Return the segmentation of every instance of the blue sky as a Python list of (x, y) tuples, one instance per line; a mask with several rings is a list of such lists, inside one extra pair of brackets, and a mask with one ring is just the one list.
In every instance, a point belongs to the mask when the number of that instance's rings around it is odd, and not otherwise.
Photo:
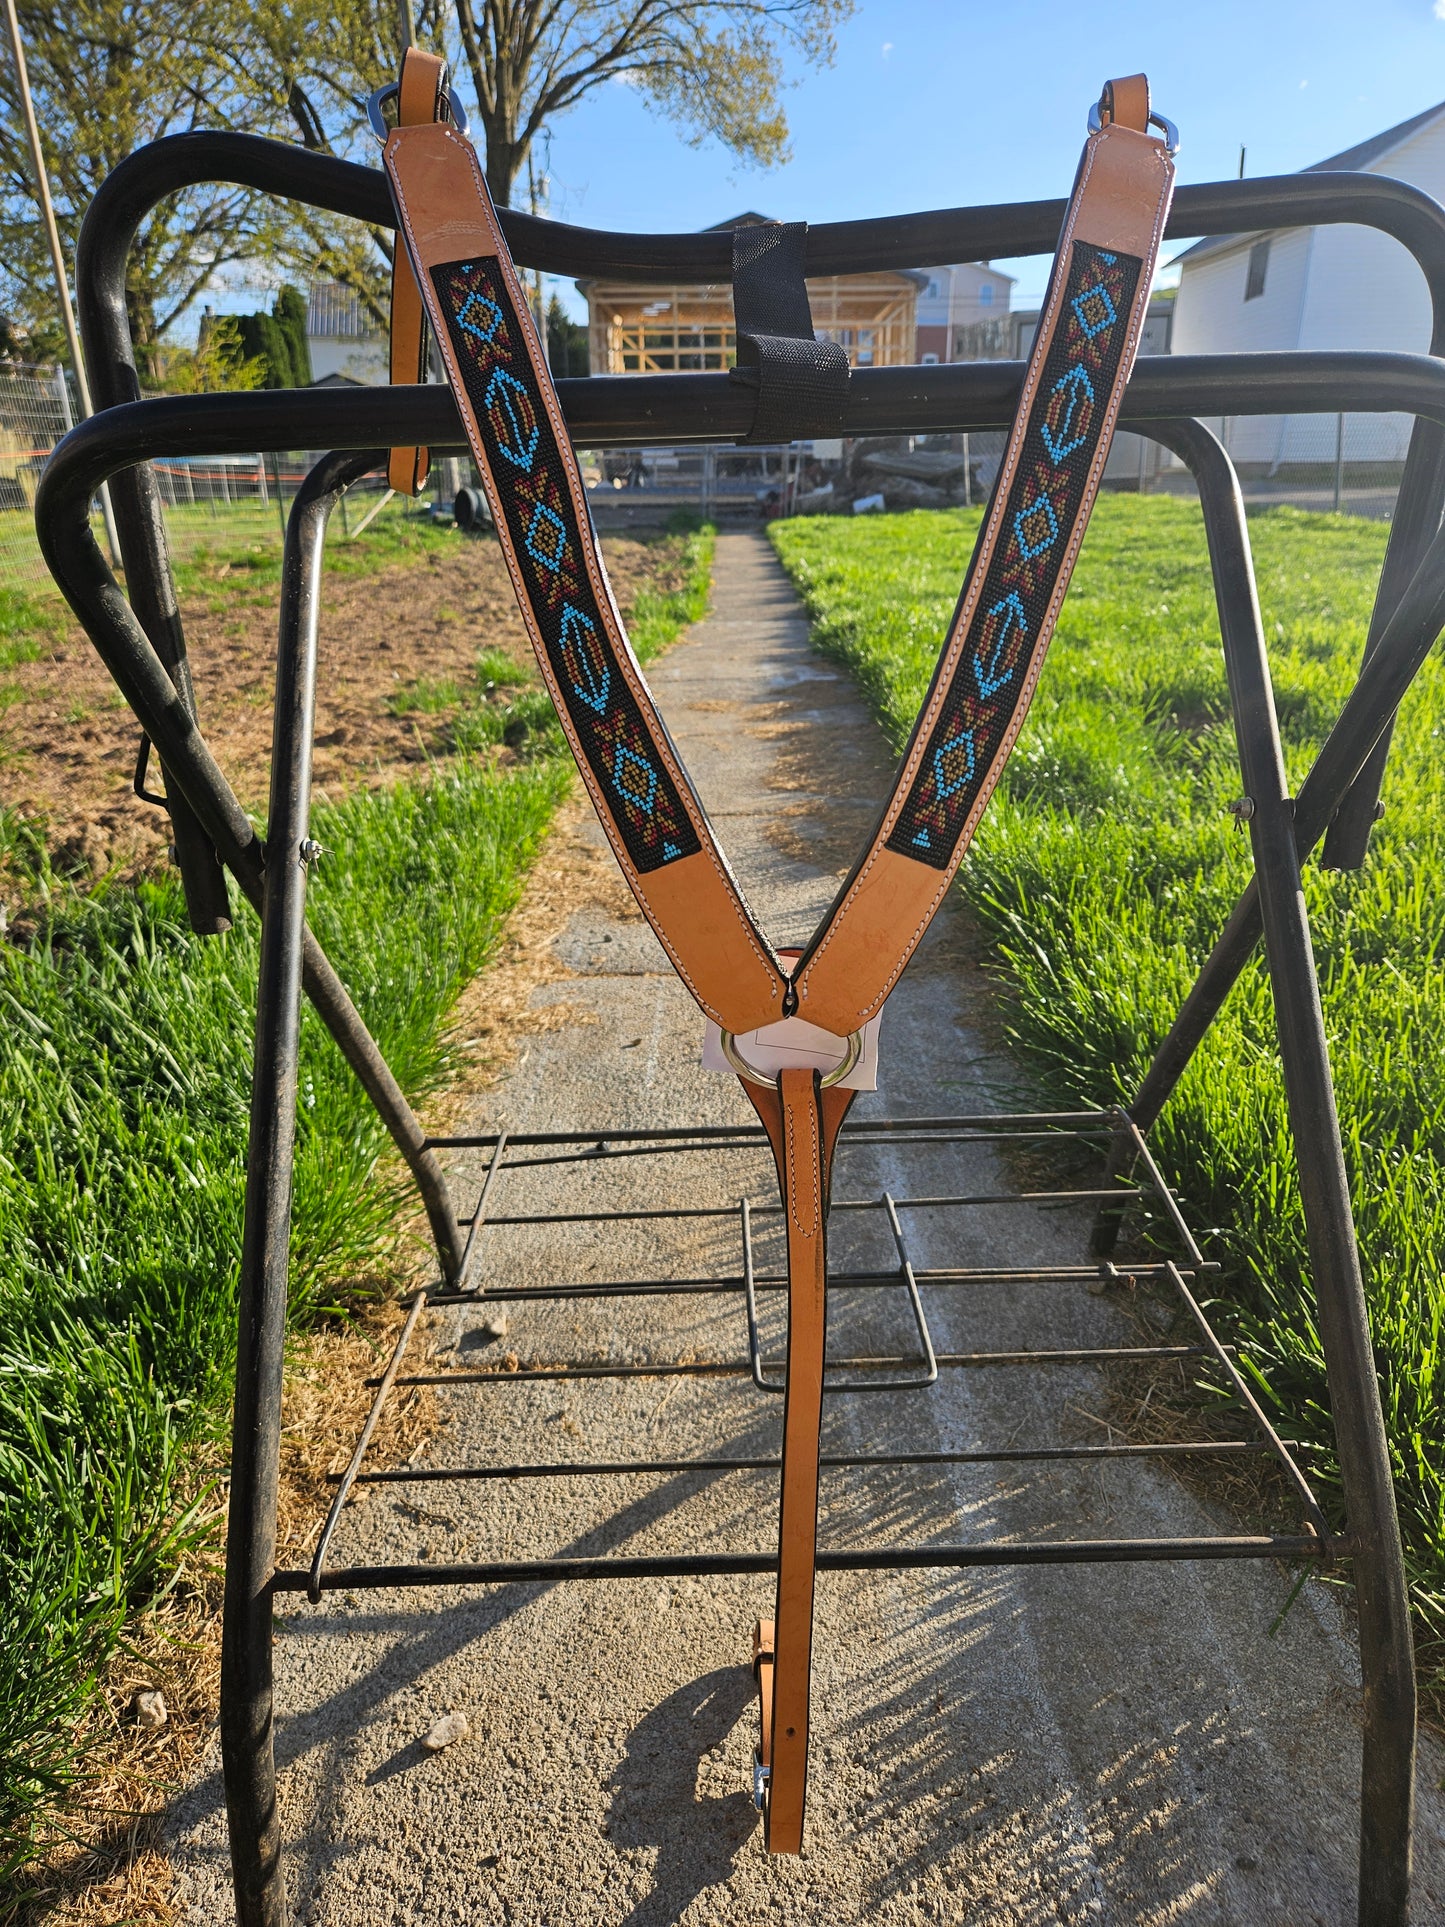
[[(1143, 69), (1150, 74), (1156, 106), (1180, 126), (1180, 182), (1234, 177), (1244, 144), (1249, 175), (1294, 171), (1445, 99), (1445, 16), (1444, 0), (1225, 0), (1187, 7), (1162, 0), (1110, 0), (1092, 9), (1070, 0), (864, 0), (839, 36), (838, 59), (832, 70), (798, 69), (785, 101), (793, 135), (793, 160), (767, 171), (743, 168), (714, 143), (693, 150), (626, 85), (610, 84), (555, 123), (550, 152), (551, 215), (586, 225), (640, 230), (700, 228), (750, 206), (779, 219), (827, 220), (951, 205), (1047, 197), (1066, 193), (1082, 140), (1085, 114), (1104, 77)], [(1020, 277), (1015, 299), (1037, 298), (1048, 264), (1034, 260), (1000, 264)], [(559, 289), (579, 314), (582, 306), (565, 283)]]

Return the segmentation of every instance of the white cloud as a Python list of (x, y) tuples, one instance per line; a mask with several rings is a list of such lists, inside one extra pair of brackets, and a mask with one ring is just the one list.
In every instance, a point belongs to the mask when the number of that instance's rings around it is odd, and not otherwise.
[(1434, 0), (1433, 12), (1435, 18), (1445, 21), (1445, 0)]
[[(883, 58), (887, 59), (893, 50), (894, 44), (890, 41), (882, 44), (881, 50)], [(1445, 17), (1445, 0), (1436, 0), (1437, 10), (1441, 17)]]

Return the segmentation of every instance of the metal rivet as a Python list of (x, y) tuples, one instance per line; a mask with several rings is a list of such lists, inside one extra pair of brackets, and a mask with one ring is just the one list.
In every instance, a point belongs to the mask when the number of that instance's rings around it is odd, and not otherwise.
[(1241, 825), (1253, 819), (1256, 813), (1256, 806), (1253, 799), (1249, 797), (1245, 797), (1235, 800), (1229, 807), (1229, 812), (1236, 820), (1237, 824)]
[(308, 865), (318, 860), (323, 855), (323, 848), (317, 840), (309, 838), (302, 841), (299, 848), (299, 855), (302, 863)]

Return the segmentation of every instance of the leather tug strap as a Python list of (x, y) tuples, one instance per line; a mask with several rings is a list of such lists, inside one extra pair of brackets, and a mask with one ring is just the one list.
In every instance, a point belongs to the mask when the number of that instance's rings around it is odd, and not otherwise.
[[(1016, 415), (967, 578), (892, 792), (865, 849), (799, 961), (786, 967), (761, 934), (668, 736), (625, 636), (597, 546), (580, 476), (535, 327), (472, 149), (452, 126), (400, 125), (386, 141), (385, 162), (406, 246), (488, 498), (540, 669), (622, 872), (680, 976), (708, 1017), (738, 1036), (795, 1013), (843, 1040), (878, 1013), (940, 905), (1022, 727), (1095, 498), (1138, 341), (1174, 179), (1167, 148), (1149, 135), (1148, 82), (1138, 76), (1110, 83), (1080, 161)], [(833, 1151), (853, 1093), (823, 1088), (815, 1071), (783, 1070), (775, 1085), (743, 1081), (773, 1149), (786, 1216), (789, 1320), (776, 1617), (756, 1656), (763, 1707), (763, 1802), (771, 1852), (798, 1852), (803, 1829), (826, 1297), (826, 1217)], [(739, 302), (739, 360), (745, 380), (754, 361), (760, 396), (754, 431), (788, 417), (789, 361), (768, 342), (806, 343), (803, 230), (772, 225), (735, 236), (735, 259), (765, 298)], [(836, 356), (814, 354), (792, 388), (819, 383), (809, 408), (836, 392)]]
[(773, 1685), (769, 1711), (770, 1745), (762, 1763), (769, 1773), (764, 1811), (768, 1851), (793, 1854), (801, 1851), (806, 1787), (820, 1447), (826, 1323), (826, 1184), (823, 1123), (818, 1072), (789, 1067), (778, 1076), (783, 1143), (778, 1175), (786, 1207), (788, 1322)]
[[(394, 385), (422, 384), (426, 376), (426, 326), (422, 297), (404, 247), (398, 241), (393, 259), (390, 323), (389, 380)], [(428, 124), (440, 119), (448, 78), (446, 63), (436, 56), (411, 47), (404, 53), (397, 99), (397, 126)], [(429, 469), (429, 450), (420, 447), (391, 449), (387, 472), (388, 486), (397, 493), (415, 496), (422, 491)]]

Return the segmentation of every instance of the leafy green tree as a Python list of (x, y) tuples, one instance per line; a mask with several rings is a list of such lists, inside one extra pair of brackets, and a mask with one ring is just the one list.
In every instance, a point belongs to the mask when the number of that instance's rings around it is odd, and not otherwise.
[[(20, 0), (18, 12), (63, 245), (72, 261), (81, 219), (103, 178), (130, 152), (161, 135), (211, 126), (277, 135), (294, 125), (274, 91), (259, 85), (247, 54), (251, 9), (237, 0)], [(133, 330), (142, 355), (155, 348), (166, 331), (226, 267), (261, 256), (276, 244), (285, 216), (264, 198), (227, 185), (205, 185), (172, 198), (145, 222), (132, 255), (127, 292)], [(59, 313), (8, 49), (0, 45), (0, 303), (34, 338), (54, 329)]]
[(278, 296), (270, 313), (261, 312), (236, 317), (239, 358), (258, 362), (262, 371), (259, 385), (269, 389), (300, 388), (311, 381), (309, 353), (306, 331), (306, 300), (297, 289), (288, 285)]
[(834, 28), (852, 12), (853, 0), (576, 0), (570, 5), (543, 0), (455, 0), (455, 13), (480, 119), (489, 188), (499, 204), (507, 204), (539, 133), (570, 107), (610, 80), (626, 80), (679, 126), (692, 145), (713, 137), (743, 161), (766, 165), (787, 157), (788, 130), (781, 100), (781, 61), (788, 48), (815, 64), (830, 64), (834, 56)]
[(307, 330), (307, 300), (299, 289), (289, 284), (282, 288), (273, 307), (273, 317), (289, 343), (294, 386), (299, 387), (309, 384), (312, 378)]
[(590, 365), (588, 331), (586, 325), (572, 320), (562, 307), (558, 298), (554, 293), (547, 308), (547, 350), (550, 369), (555, 378), (587, 376)]
[(252, 390), (274, 384), (267, 381), (268, 365), (261, 357), (248, 353), (241, 326), (241, 318), (233, 315), (216, 316), (207, 308), (201, 320), (195, 349), (162, 345), (155, 348), (149, 358), (148, 379), (155, 388), (167, 393), (186, 394)]

